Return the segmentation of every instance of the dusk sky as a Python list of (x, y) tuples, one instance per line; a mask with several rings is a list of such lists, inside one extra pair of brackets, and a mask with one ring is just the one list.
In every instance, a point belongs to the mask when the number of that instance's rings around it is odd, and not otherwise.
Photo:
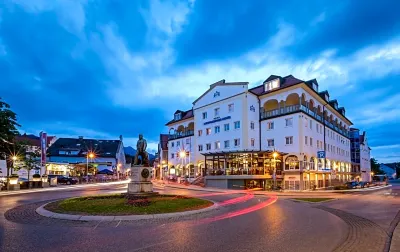
[(399, 15), (400, 1), (393, 0), (369, 1), (277, 1), (191, 0), (187, 1), (89, 0), (4, 0), (0, 5), (0, 95), (18, 115), (22, 132), (37, 134), (44, 129), (49, 135), (77, 137), (117, 139), (120, 134), (124, 136), (126, 146), (135, 144), (138, 133), (143, 133), (153, 150), (159, 133), (168, 133), (164, 123), (173, 118), (173, 111), (190, 109), (193, 101), (208, 89), (209, 85), (222, 79), (229, 81), (248, 81), (251, 87), (258, 85), (272, 74), (284, 76), (291, 74), (300, 79), (317, 79), (321, 90), (329, 90), (332, 99), (338, 99), (339, 105), (345, 107), (347, 115), (357, 129), (366, 130), (373, 156), (381, 162), (400, 161), (400, 20)]

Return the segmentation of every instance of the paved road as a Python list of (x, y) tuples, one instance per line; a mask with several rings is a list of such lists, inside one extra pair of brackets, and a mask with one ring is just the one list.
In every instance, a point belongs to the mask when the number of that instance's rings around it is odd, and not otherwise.
[[(350, 210), (357, 208), (354, 199), (361, 202), (370, 202), (369, 198), (373, 196), (373, 200), (398, 202), (398, 195), (390, 198), (382, 192), (367, 194), (360, 193), (356, 196), (348, 195), (338, 195), (338, 200), (319, 205), (295, 202), (284, 197), (274, 200), (274, 196), (262, 196), (239, 194), (222, 194), (166, 188), (157, 188), (160, 192), (191, 195), (213, 200), (226, 205), (215, 211), (187, 217), (164, 220), (156, 220), (116, 222), (81, 222), (57, 220), (39, 216), (33, 211), (42, 203), (56, 199), (75, 196), (122, 192), (126, 191), (125, 184), (82, 189), (44, 192), (0, 197), (0, 251), (151, 251), (317, 251), (355, 251), (354, 240), (369, 241), (359, 237), (359, 228), (374, 232), (378, 230), (379, 241), (387, 239), (381, 232), (385, 227), (380, 229), (375, 226), (389, 222), (393, 209), (380, 224), (359, 217)], [(383, 251), (382, 242), (370, 243), (367, 251)], [(346, 213), (342, 208), (351, 211)]]

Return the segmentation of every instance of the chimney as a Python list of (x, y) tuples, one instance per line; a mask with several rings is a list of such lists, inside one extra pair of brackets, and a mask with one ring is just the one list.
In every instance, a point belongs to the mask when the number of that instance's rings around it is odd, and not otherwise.
[(123, 137), (124, 136), (120, 135), (119, 138), (121, 142), (123, 141)]

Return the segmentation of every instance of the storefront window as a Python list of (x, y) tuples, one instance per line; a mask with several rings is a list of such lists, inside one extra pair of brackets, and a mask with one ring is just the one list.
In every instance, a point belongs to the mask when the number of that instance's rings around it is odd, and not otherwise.
[(299, 162), (297, 157), (293, 155), (288, 157), (287, 158), (285, 164), (285, 169), (288, 170), (295, 170), (299, 169)]

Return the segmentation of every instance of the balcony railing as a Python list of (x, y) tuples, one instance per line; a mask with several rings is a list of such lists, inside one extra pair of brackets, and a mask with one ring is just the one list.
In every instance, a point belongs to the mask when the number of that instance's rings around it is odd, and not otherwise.
[(171, 140), (185, 137), (194, 136), (194, 131), (190, 130), (189, 130), (185, 132), (176, 132), (176, 134), (169, 135), (168, 139)]
[(261, 116), (261, 120), (270, 118), (278, 116), (282, 116), (288, 114), (302, 111), (306, 113), (318, 121), (324, 124), (329, 128), (347, 137), (349, 137), (349, 132), (340, 129), (336, 126), (326, 120), (323, 119), (321, 115), (319, 115), (313, 111), (309, 110), (306, 106), (302, 105), (291, 105), (283, 108), (276, 109), (267, 111), (261, 109), (260, 116)]

